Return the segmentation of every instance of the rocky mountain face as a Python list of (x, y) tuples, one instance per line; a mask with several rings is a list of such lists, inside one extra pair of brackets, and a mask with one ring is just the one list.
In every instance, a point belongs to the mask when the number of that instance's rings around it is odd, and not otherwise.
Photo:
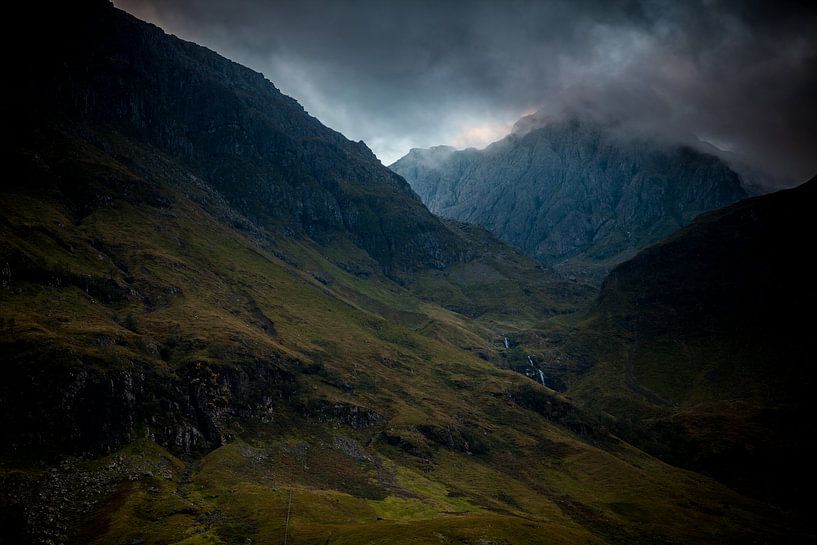
[(501, 239), (511, 243), (543, 263), (599, 282), (609, 268), (690, 222), (697, 214), (732, 203), (746, 196), (737, 175), (718, 159), (684, 147), (672, 146), (621, 131), (615, 127), (576, 117), (560, 121), (541, 122), (529, 117), (519, 121), (512, 134), (482, 150), (469, 149), (460, 151), (447, 147), (414, 149), (390, 168), (405, 177), (431, 211), (441, 216), (482, 225)]
[(363, 142), (352, 142), (308, 115), (295, 100), (282, 94), (262, 75), (219, 56), (201, 46), (169, 36), (156, 27), (138, 21), (123, 12), (111, 12), (99, 1), (86, 4), (44, 30), (47, 42), (17, 61), (15, 79), (21, 83), (12, 90), (8, 112), (31, 116), (33, 109), (46, 116), (50, 110), (90, 125), (102, 125), (155, 148), (190, 168), (198, 177), (215, 187), (235, 208), (260, 225), (278, 225), (319, 239), (340, 231), (346, 233), (386, 268), (443, 267), (461, 258), (455, 238), (422, 205), (405, 181), (383, 166)]
[[(242, 218), (236, 228), (263, 228), (284, 237), (303, 238), (328, 246), (343, 238), (367, 254), (366, 262), (352, 262), (340, 256), (341, 266), (363, 277), (378, 271), (404, 284), (416, 284), (414, 273), (438, 271), (485, 258), (484, 248), (430, 213), (404, 179), (382, 165), (363, 142), (352, 142), (308, 114), (294, 99), (284, 95), (260, 74), (224, 58), (203, 47), (179, 39), (111, 7), (106, 0), (92, 0), (75, 9), (62, 6), (47, 14), (29, 13), (42, 26), (42, 40), (11, 61), (10, 70), (17, 83), (7, 90), (8, 134), (40, 126), (82, 127), (82, 138), (112, 154), (110, 134), (146, 146), (190, 172), (197, 181), (210, 187)], [(551, 291), (540, 299), (556, 313), (569, 309), (590, 293), (548, 270), (539, 269)], [(534, 263), (525, 263), (523, 268), (537, 268)]]

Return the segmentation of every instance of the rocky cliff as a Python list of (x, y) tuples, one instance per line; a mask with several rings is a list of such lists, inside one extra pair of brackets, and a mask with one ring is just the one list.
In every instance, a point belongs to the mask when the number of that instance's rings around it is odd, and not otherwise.
[(431, 211), (442, 216), (481, 225), (543, 263), (600, 281), (609, 267), (635, 254), (638, 250), (665, 237), (703, 212), (729, 204), (746, 196), (737, 175), (717, 158), (688, 148), (666, 144), (604, 124), (576, 117), (559, 121), (535, 122), (527, 118), (519, 121), (512, 134), (482, 150), (468, 149), (460, 152), (448, 147), (413, 150), (390, 167), (406, 178)]

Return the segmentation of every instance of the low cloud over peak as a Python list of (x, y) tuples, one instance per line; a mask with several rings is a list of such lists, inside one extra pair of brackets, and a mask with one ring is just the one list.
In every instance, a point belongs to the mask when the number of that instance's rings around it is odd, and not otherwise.
[(621, 119), (659, 131), (668, 137), (691, 134), (728, 151), (743, 162), (781, 178), (801, 181), (817, 172), (817, 100), (817, 9), (793, 2), (671, 1), (514, 1), (436, 2), (421, 0), (392, 1), (240, 0), (229, 4), (215, 0), (116, 0), (115, 5), (260, 71), (322, 121), (355, 140), (363, 139), (386, 165), (413, 148), (443, 144), (480, 147), (510, 131), (514, 121), (531, 112), (578, 112), (603, 118)]

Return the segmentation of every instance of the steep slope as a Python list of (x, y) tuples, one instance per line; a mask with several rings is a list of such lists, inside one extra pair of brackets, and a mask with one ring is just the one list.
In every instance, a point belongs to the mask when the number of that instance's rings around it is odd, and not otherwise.
[(559, 267), (573, 274), (599, 281), (610, 267), (677, 230), (702, 212), (723, 206), (745, 197), (737, 175), (715, 157), (684, 148), (652, 141), (642, 136), (627, 135), (618, 128), (579, 118), (533, 124), (532, 118), (522, 118), (510, 135), (480, 151), (472, 149), (457, 151), (452, 148), (415, 149), (390, 167), (406, 178), (434, 214), (482, 225), (502, 240), (510, 242), (546, 265)]
[(562, 378), (571, 384), (567, 392), (583, 404), (612, 416), (612, 427), (637, 444), (670, 462), (703, 471), (741, 489), (807, 514), (816, 477), (813, 465), (817, 444), (808, 429), (812, 426), (815, 340), (812, 313), (817, 304), (816, 267), (808, 249), (815, 245), (812, 213), (817, 201), (817, 179), (796, 188), (748, 200), (700, 217), (687, 227), (615, 268), (605, 282), (594, 310), (581, 320), (551, 322), (550, 328), (567, 334), (561, 345), (542, 349), (541, 359), (564, 361)]
[[(55, 8), (56, 12), (30, 15), (42, 29), (42, 40), (11, 60), (14, 85), (6, 91), (7, 135), (32, 127), (55, 125), (87, 128), (84, 138), (105, 150), (109, 132), (155, 149), (188, 170), (196, 179), (213, 187), (227, 203), (253, 224), (285, 237), (307, 238), (324, 246), (324, 253), (333, 257), (347, 270), (364, 278), (377, 270), (404, 284), (414, 283), (413, 272), (435, 270), (480, 259), (484, 251), (430, 213), (403, 179), (382, 165), (362, 142), (352, 142), (308, 115), (296, 101), (280, 93), (265, 77), (197, 45), (180, 40), (99, 0), (78, 6)], [(547, 278), (548, 291), (538, 290), (536, 307), (547, 306), (555, 313), (573, 309), (591, 293), (542, 268), (538, 276)], [(361, 248), (367, 257), (361, 260), (348, 259), (347, 251), (331, 252), (333, 246)], [(513, 297), (524, 306), (532, 293), (518, 289)], [(523, 268), (536, 269), (535, 264), (518, 262)]]
[[(2, 331), (0, 339), (4, 378), (0, 390), (3, 539), (9, 542), (145, 543), (216, 542), (297, 543), (357, 543), (385, 539), (398, 543), (422, 543), (442, 537), (454, 542), (563, 543), (648, 543), (660, 536), (684, 542), (733, 542), (787, 532), (768, 510), (703, 477), (668, 466), (615, 439), (563, 397), (482, 359), (499, 360), (493, 333), (482, 324), (420, 299), (380, 273), (362, 279), (321, 256), (325, 248), (305, 239), (274, 237), (232, 210), (218, 193), (161, 153), (109, 134), (105, 151), (72, 133), (39, 127), (40, 142), (28, 142), (3, 158), (18, 182), (2, 191)], [(346, 259), (367, 260), (364, 252), (345, 247)]]
[(123, 12), (94, 8), (94, 2), (76, 8), (85, 15), (64, 14), (73, 24), (58, 22), (45, 30), (47, 42), (40, 55), (19, 58), (18, 96), (12, 96), (8, 112), (29, 115), (34, 104), (42, 116), (55, 109), (67, 117), (92, 125), (104, 125), (129, 137), (153, 146), (179, 161), (218, 190), (230, 204), (260, 225), (282, 225), (319, 238), (329, 233), (344, 232), (385, 267), (444, 266), (459, 259), (458, 248), (450, 233), (428, 213), (403, 179), (383, 167), (363, 142), (353, 143), (308, 115), (296, 101), (282, 94), (260, 74), (229, 61), (200, 46), (165, 35), (159, 28), (138, 21)]
[[(307, 221), (292, 212), (299, 199), (257, 205), (265, 185), (253, 178), (254, 159), (234, 185), (204, 166), (224, 143), (217, 137), (210, 148), (200, 132), (170, 108), (167, 122), (193, 143), (185, 152), (154, 135), (164, 122), (145, 115), (170, 94), (150, 83), (169, 66), (184, 66), (161, 85), (184, 81), (189, 96), (210, 92), (210, 81), (227, 61), (180, 42), (103, 4), (59, 14), (60, 32), (45, 74), (32, 64), (6, 108), (9, 122), (2, 152), (7, 174), (0, 195), (0, 363), (0, 541), (12, 543), (420, 543), (740, 543), (793, 537), (780, 514), (703, 476), (667, 465), (619, 440), (567, 398), (492, 363), (502, 361), (497, 330), (527, 324), (575, 305), (574, 288), (477, 228), (439, 222), (371, 162), (363, 165), (344, 151), (325, 175), (306, 182), (297, 173), (319, 171), (328, 136), (316, 125), (313, 151), (281, 166), (280, 177), (264, 178), (271, 187), (310, 187), (303, 199), (318, 195), (377, 212), (379, 227), (371, 231), (354, 222)], [(239, 121), (232, 131), (242, 133), (254, 124), (253, 110), (234, 104)], [(303, 118), (294, 119), (279, 139), (281, 148), (300, 137)], [(241, 91), (243, 71), (228, 78), (224, 101)], [(112, 109), (94, 89), (115, 84), (127, 93), (111, 92)], [(363, 174), (335, 185), (330, 174), (346, 169)], [(124, 61), (145, 68), (130, 75), (115, 68)], [(88, 18), (101, 29), (90, 43)], [(188, 49), (204, 55), (197, 62), (187, 61)], [(140, 48), (151, 42), (161, 57)], [(221, 161), (242, 169), (228, 153)]]
[[(19, 183), (2, 191), (2, 333), (0, 339), (4, 377), (0, 393), (4, 538), (10, 542), (169, 543), (193, 541), (279, 543), (285, 534), (291, 543), (390, 541), (415, 544), (442, 538), (465, 544), (490, 540), (512, 543), (650, 543), (659, 536), (683, 542), (743, 542), (751, 537), (785, 532), (769, 517), (774, 514), (708, 479), (666, 465), (615, 439), (567, 400), (517, 374), (501, 370), (474, 354), (498, 360), (493, 335), (482, 325), (420, 299), (379, 273), (362, 280), (321, 257), (323, 248), (307, 240), (282, 239), (258, 229), (233, 227), (252, 225), (213, 190), (157, 151), (108, 134), (106, 152), (71, 133), (40, 129), (42, 139), (3, 157)], [(345, 256), (365, 259), (347, 247)]]

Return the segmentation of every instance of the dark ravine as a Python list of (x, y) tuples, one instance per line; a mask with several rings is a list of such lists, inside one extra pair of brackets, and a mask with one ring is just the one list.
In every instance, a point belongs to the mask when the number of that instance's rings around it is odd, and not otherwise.
[(163, 372), (151, 362), (133, 362), (112, 370), (109, 363), (78, 356), (58, 347), (29, 349), (4, 345), (3, 360), (6, 366), (6, 384), (0, 391), (0, 408), (9, 418), (4, 417), (1, 437), (4, 454), (15, 456), (54, 454), (95, 455), (111, 453), (129, 442), (146, 437), (179, 454), (199, 454), (220, 446), (230, 439), (230, 425), (237, 421), (267, 423), (275, 419), (299, 391), (297, 378), (287, 367), (297, 366), (297, 362), (273, 361), (251, 361), (238, 365), (213, 366), (193, 363), (170, 372)]
[(482, 225), (502, 240), (512, 243), (542, 263), (599, 283), (610, 267), (634, 255), (637, 251), (664, 238), (703, 212), (732, 203), (746, 196), (737, 174), (718, 158), (686, 147), (668, 144), (612, 126), (578, 117), (546, 122), (532, 116), (519, 121), (510, 135), (482, 150), (468, 149), (459, 151), (443, 146), (425, 150), (414, 149), (390, 168), (405, 177), (431, 211), (441, 216)]

